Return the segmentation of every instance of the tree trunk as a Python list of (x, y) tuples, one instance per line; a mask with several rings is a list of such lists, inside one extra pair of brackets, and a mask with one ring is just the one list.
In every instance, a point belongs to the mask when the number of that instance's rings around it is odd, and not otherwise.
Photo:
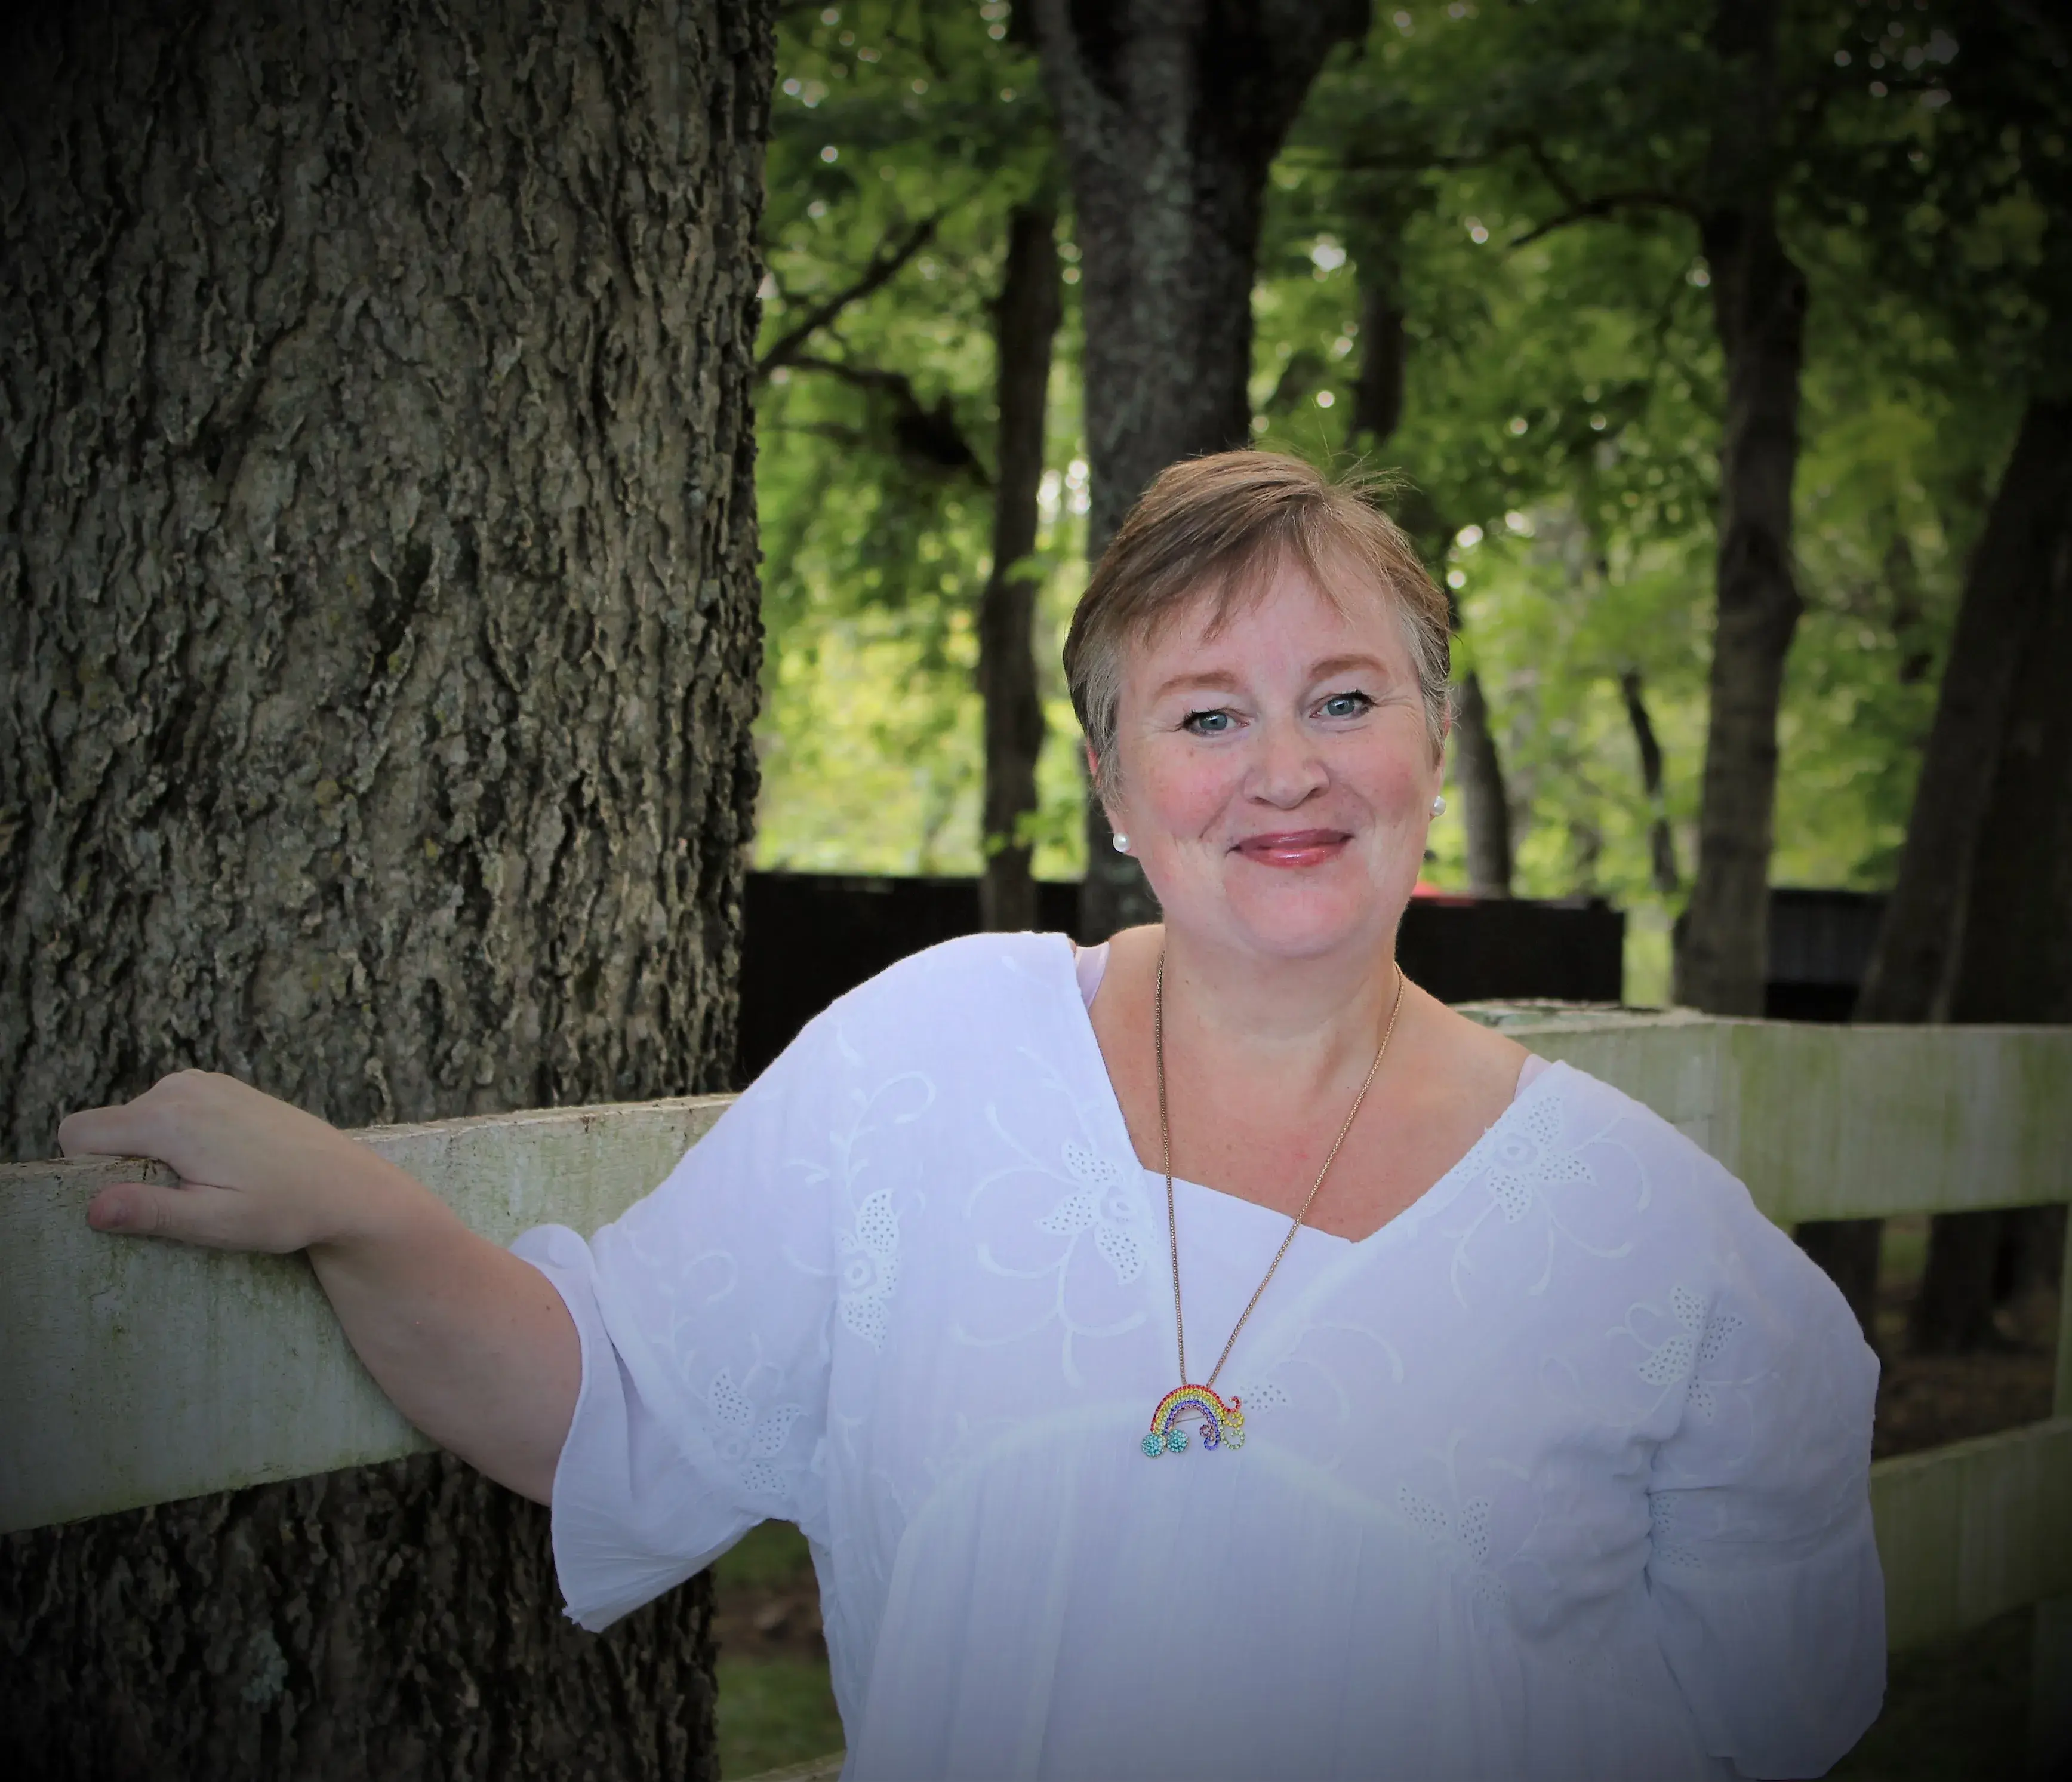
[[(2052, 994), (2072, 983), (2063, 913), (2072, 903), (2072, 850), (2062, 835), (2069, 813), (2062, 779), (2072, 759), (2065, 743), (2066, 625), (2061, 609), (2045, 623), (2055, 575), (2062, 610), (2068, 502), (2072, 504), (2072, 402), (2030, 401), (1972, 558), (1918, 780), (1897, 878), (1854, 1012), (1858, 1021), (2066, 1019), (2068, 1014), (2025, 1012), (2065, 1006)], [(1930, 1352), (1961, 1352), (1989, 1339), (2001, 1214), (1938, 1214), (1930, 1221), (1928, 1263), (1911, 1319), (1910, 1340)]]
[(977, 680), (982, 700), (985, 749), (983, 924), (989, 930), (1026, 930), (1037, 926), (1036, 889), (1030, 871), (1031, 847), (1022, 833), (1022, 820), (1037, 809), (1036, 772), (1045, 730), (1031, 633), (1041, 578), (1016, 568), (1035, 550), (1053, 342), (1063, 311), (1054, 207), (1017, 206), (1010, 215), (1005, 276), (995, 314), (998, 443), (992, 545), (993, 565), (979, 607)]
[(1794, 1227), (1794, 1236), (1802, 1249), (1827, 1273), (1840, 1289), (1857, 1319), (1867, 1342), (1877, 1348), (1875, 1324), (1876, 1298), (1881, 1257), (1883, 1220), (1875, 1218), (1804, 1221)]
[(1932, 1220), (1925, 1272), (1910, 1318), (1909, 1339), (1916, 1353), (1959, 1354), (1981, 1348), (1992, 1339), (1993, 1290), (2002, 1216), (1997, 1210), (1936, 1215)]
[[(1953, 899), (1960, 914), (1947, 1018), (1955, 1022), (2072, 1023), (2072, 527), (2066, 522), (2072, 489), (2072, 405), (2058, 410), (2057, 500), (2047, 511), (2034, 504), (2043, 492), (2025, 475), (2033, 517), (2022, 560), (1995, 566), (2021, 586), (1993, 589), (1996, 601), (2012, 605), (2026, 595), (2029, 613), (2002, 615), (2013, 636), (1991, 640), (2007, 692), (1991, 713), (1975, 713), (1978, 729), (1998, 723), (1997, 761), (1989, 753), (1990, 790), (1971, 792), (1978, 828), (1967, 883)], [(1931, 1222), (1928, 1266), (1913, 1319), (1915, 1344), (1925, 1350), (1955, 1353), (1993, 1342), (1995, 1307), (2049, 1290), (2062, 1260), (2062, 1227), (2054, 1209), (2037, 1208), (1936, 1216)], [(1969, 596), (1987, 567), (1983, 543), (1959, 623), (1960, 640), (1971, 619), (1971, 668), (1985, 650)], [(1994, 504), (1996, 520), (2016, 471), (2012, 463)]]
[[(0, 715), (0, 1113), (14, 1155), (48, 1155), (64, 1111), (133, 1095), (177, 1065), (228, 1070), (346, 1125), (723, 1087), (731, 1057), (743, 849), (753, 818), (758, 635), (750, 397), (760, 162), (773, 43), (766, 5), (635, 0), (164, 7), (124, 3), (39, 9), (4, 27), (0, 231), (0, 619), (9, 669)], [(670, 1777), (713, 1773), (705, 1587), (677, 1593), (600, 1641), (569, 1629), (552, 1585), (546, 1516), (445, 1458), (423, 1458), (11, 1537), (0, 1547), (1, 1755), (36, 1777)]]
[[(1854, 1014), (1858, 1021), (1922, 1022), (1947, 1014), (1970, 880), (1986, 836), (2005, 901), (1973, 930), (1976, 997), (2022, 996), (2020, 948), (2038, 944), (2063, 959), (2065, 903), (2050, 903), (2041, 883), (2026, 878), (2025, 850), (2051, 850), (2038, 814), (2058, 807), (2048, 776), (2062, 767), (2024, 767), (2024, 749), (2040, 761), (2049, 718), (2063, 703), (2063, 685), (2037, 688), (2035, 676), (2047, 651), (2032, 648), (2072, 506), (2072, 401), (2029, 402), (1967, 570), (1963, 594), (1916, 788), (1898, 872)], [(2018, 670), (2029, 663), (2025, 722), (2035, 728), (2008, 758), (2004, 747)], [(1996, 790), (1996, 772), (2011, 775), (2005, 796)]]
[(1774, 166), (1779, 98), (1776, 66), (1778, 0), (1720, 0), (1712, 35), (1725, 85), (1709, 148), (1700, 230), (1727, 377), (1716, 575), (1716, 616), (1696, 870), (1676, 961), (1676, 1001), (1714, 1014), (1760, 1015), (1766, 973), (1768, 887), (1778, 755), (1777, 722), (1786, 658), (1802, 607), (1792, 566), (1791, 506), (1807, 290), (1803, 276), (1786, 253), (1774, 224)]
[(1663, 755), (1646, 706), (1642, 678), (1638, 669), (1629, 669), (1622, 673), (1620, 683), (1622, 695), (1635, 740), (1641, 767), (1643, 790), (1650, 809), (1649, 842), (1651, 883), (1658, 893), (1673, 896), (1681, 887), (1673, 830), (1667, 815)]
[[(1329, 50), (1365, 35), (1366, 0), (1038, 0), (1034, 11), (1046, 79), (1072, 183), (1083, 279), (1085, 422), (1092, 479), (1087, 553), (1096, 560), (1136, 497), (1160, 471), (1179, 459), (1241, 445), (1249, 438), (1250, 300), (1267, 170)], [(1090, 799), (1082, 937), (1095, 940), (1156, 912), (1134, 860), (1115, 854), (1099, 805)]]
[[(1456, 779), (1461, 794), (1470, 889), (1476, 896), (1501, 899), (1511, 896), (1514, 868), (1509, 794), (1482, 686), (1477, 672), (1470, 668), (1460, 681), (1453, 728)], [(1354, 395), (1353, 430), (1367, 435), (1376, 450), (1386, 443), (1401, 422), (1407, 381), (1408, 338), (1400, 296), (1400, 223), (1374, 229), (1360, 261), (1362, 361)], [(1422, 502), (1406, 529), (1421, 539), (1442, 586), (1450, 533)], [(1457, 636), (1462, 624), (1458, 600), (1448, 591), (1449, 623)]]
[(1371, 268), (1365, 259), (1361, 261), (1360, 365), (1353, 393), (1352, 430), (1371, 435), (1377, 448), (1390, 438), (1400, 423), (1405, 397), (1407, 348), (1406, 318), (1393, 265)]
[(1455, 770), (1463, 796), (1467, 862), (1471, 891), (1478, 897), (1505, 899), (1512, 895), (1513, 863), (1508, 792), (1478, 674), (1471, 669), (1462, 680), (1455, 729)]

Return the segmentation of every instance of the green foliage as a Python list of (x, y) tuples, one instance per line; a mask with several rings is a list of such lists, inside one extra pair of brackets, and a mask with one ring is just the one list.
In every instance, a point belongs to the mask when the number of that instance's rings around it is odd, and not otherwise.
[[(1667, 924), (1681, 899), (1651, 883), (1647, 802), (1620, 678), (1637, 674), (1667, 764), (1664, 803), (1688, 881), (1704, 745), (1721, 390), (1709, 278), (1694, 216), (1712, 194), (1706, 150), (1726, 86), (1698, 0), (1455, 4), (1383, 5), (1367, 44), (1328, 68), (1273, 175), (1256, 294), (1255, 437), (1334, 465), (1363, 458), (1400, 477), (1395, 508), (1458, 601), (1458, 661), (1481, 674), (1513, 793), (1521, 892), (1606, 894), (1636, 913), (1638, 991), (1663, 989)], [(1009, 204), (1058, 181), (1034, 58), (1013, 42), (1005, 6), (908, 2), (795, 14), (782, 40), (764, 349), (931, 216), (929, 245), (807, 349), (851, 371), (800, 368), (767, 386), (760, 413), (771, 656), (762, 861), (879, 870), (976, 870), (979, 752), (970, 616), (988, 567), (992, 298)], [(1811, 286), (1797, 508), (1799, 566), (1807, 605), (1786, 689), (1775, 879), (1874, 886), (1891, 875), (1968, 549), (2045, 343), (2065, 153), (2049, 85), (2019, 63), (1959, 56), (1975, 7), (1898, 14), (1845, 2), (1787, 7), (1783, 228)], [(1400, 309), (1405, 348), (1401, 423), (1381, 446), (1352, 427), (1372, 302)], [(1079, 785), (1070, 710), (1053, 685), (1038, 870), (1077, 869)], [(1079, 583), (1073, 490), (1056, 474), (1046, 484), (1046, 669)], [(1079, 467), (1075, 316), (1067, 319), (1054, 389), (1051, 463)], [(1436, 826), (1430, 878), (1464, 883), (1463, 833), (1455, 816)], [(927, 448), (915, 414), (948, 417), (973, 462)]]
[[(758, 496), (765, 538), (766, 706), (758, 732), (764, 776), (757, 862), (808, 869), (917, 872), (977, 871), (980, 760), (973, 614), (989, 565), (993, 368), (989, 308), (1001, 277), (1008, 208), (1054, 183), (1050, 134), (1033, 58), (1005, 39), (1005, 5), (891, 2), (795, 11), (782, 39), (771, 156), (762, 352), (778, 357), (758, 399)], [(1038, 870), (1063, 877), (1077, 870), (1079, 792), (1060, 680), (1051, 752), (1043, 763)], [(1040, 552), (1054, 566), (1076, 559), (1080, 545), (1070, 502), (1053, 500)], [(1060, 465), (1074, 455), (1077, 381), (1061, 368), (1051, 405)], [(898, 273), (796, 342), (796, 330), (903, 252)], [(1050, 578), (1061, 599), (1075, 587), (1069, 574)]]

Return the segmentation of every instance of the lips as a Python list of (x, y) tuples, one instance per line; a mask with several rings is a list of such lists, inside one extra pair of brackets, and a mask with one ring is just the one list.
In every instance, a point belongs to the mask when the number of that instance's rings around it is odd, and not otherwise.
[(1276, 867), (1297, 869), (1319, 865), (1337, 857), (1350, 838), (1347, 832), (1334, 829), (1314, 829), (1253, 835), (1238, 843), (1234, 850), (1251, 862)]

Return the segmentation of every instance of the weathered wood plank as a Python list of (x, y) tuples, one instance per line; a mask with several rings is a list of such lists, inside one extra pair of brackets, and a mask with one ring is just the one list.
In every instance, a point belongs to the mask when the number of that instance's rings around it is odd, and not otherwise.
[[(93, 1233), (82, 1216), (92, 1193), (109, 1182), (150, 1178), (138, 1162), (92, 1159), (0, 1166), (0, 1530), (10, 1530), (394, 1457), (426, 1445), (388, 1404), (352, 1353), (304, 1258), (229, 1254)], [(725, 1097), (703, 1097), (369, 1129), (357, 1136), (439, 1191), (473, 1228), (504, 1242), (531, 1224), (557, 1220), (586, 1232), (608, 1220), (659, 1181), (727, 1104)]]
[[(84, 1226), (82, 1208), (98, 1185), (136, 1173), (136, 1163), (86, 1159), (0, 1167), (0, 1529), (23, 1527), (390, 1457), (420, 1446), (352, 1358), (302, 1259), (232, 1256), (103, 1237)], [(2017, 1204), (2072, 1197), (2072, 1033), (2062, 1030), (1807, 1028), (1675, 1014), (1542, 1017), (1505, 1025), (1536, 1051), (1574, 1062), (1636, 1095), (1742, 1174), (1766, 1211), (1779, 1220)], [(1873, 1483), (1897, 1644), (1914, 1644), (2072, 1588), (2072, 1369), (2061, 1366), (2056, 1422), (1879, 1466)], [(500, 1241), (546, 1219), (591, 1230), (648, 1190), (719, 1114), (722, 1097), (375, 1129), (360, 1136), (440, 1191), (474, 1227)], [(2067, 1295), (2065, 1343), (2072, 1355), (2072, 1295)]]
[(1835, 1026), (1708, 1019), (1674, 1014), (1666, 1016), (1586, 1016), (1505, 1023), (1505, 1031), (1533, 1049), (1591, 1072), (1658, 1111), (1742, 1178), (1766, 1213), (1779, 1223), (2010, 1206), (2072, 1200), (2072, 1028)]
[(1877, 1463), (1872, 1471), (1873, 1508), (1885, 1580), (1889, 1645), (1899, 1651), (1955, 1635), (2015, 1608), (2072, 1593), (2072, 1417), (2055, 1419)]
[(837, 1782), (845, 1761), (845, 1751), (839, 1751), (776, 1770), (761, 1772), (751, 1778), (746, 1779), (746, 1782)]

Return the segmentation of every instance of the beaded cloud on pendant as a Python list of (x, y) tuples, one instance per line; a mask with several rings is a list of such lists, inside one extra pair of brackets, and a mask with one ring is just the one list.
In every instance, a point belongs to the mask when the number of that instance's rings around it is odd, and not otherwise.
[(1205, 1451), (1219, 1447), (1242, 1448), (1246, 1438), (1240, 1397), (1235, 1396), (1227, 1403), (1211, 1389), (1186, 1384), (1169, 1392), (1154, 1410), (1149, 1430), (1141, 1442), (1142, 1451), (1153, 1459), (1166, 1451), (1181, 1452), (1188, 1446), (1188, 1434), (1177, 1426), (1186, 1415), (1198, 1411), (1209, 1419), (1198, 1426)]

